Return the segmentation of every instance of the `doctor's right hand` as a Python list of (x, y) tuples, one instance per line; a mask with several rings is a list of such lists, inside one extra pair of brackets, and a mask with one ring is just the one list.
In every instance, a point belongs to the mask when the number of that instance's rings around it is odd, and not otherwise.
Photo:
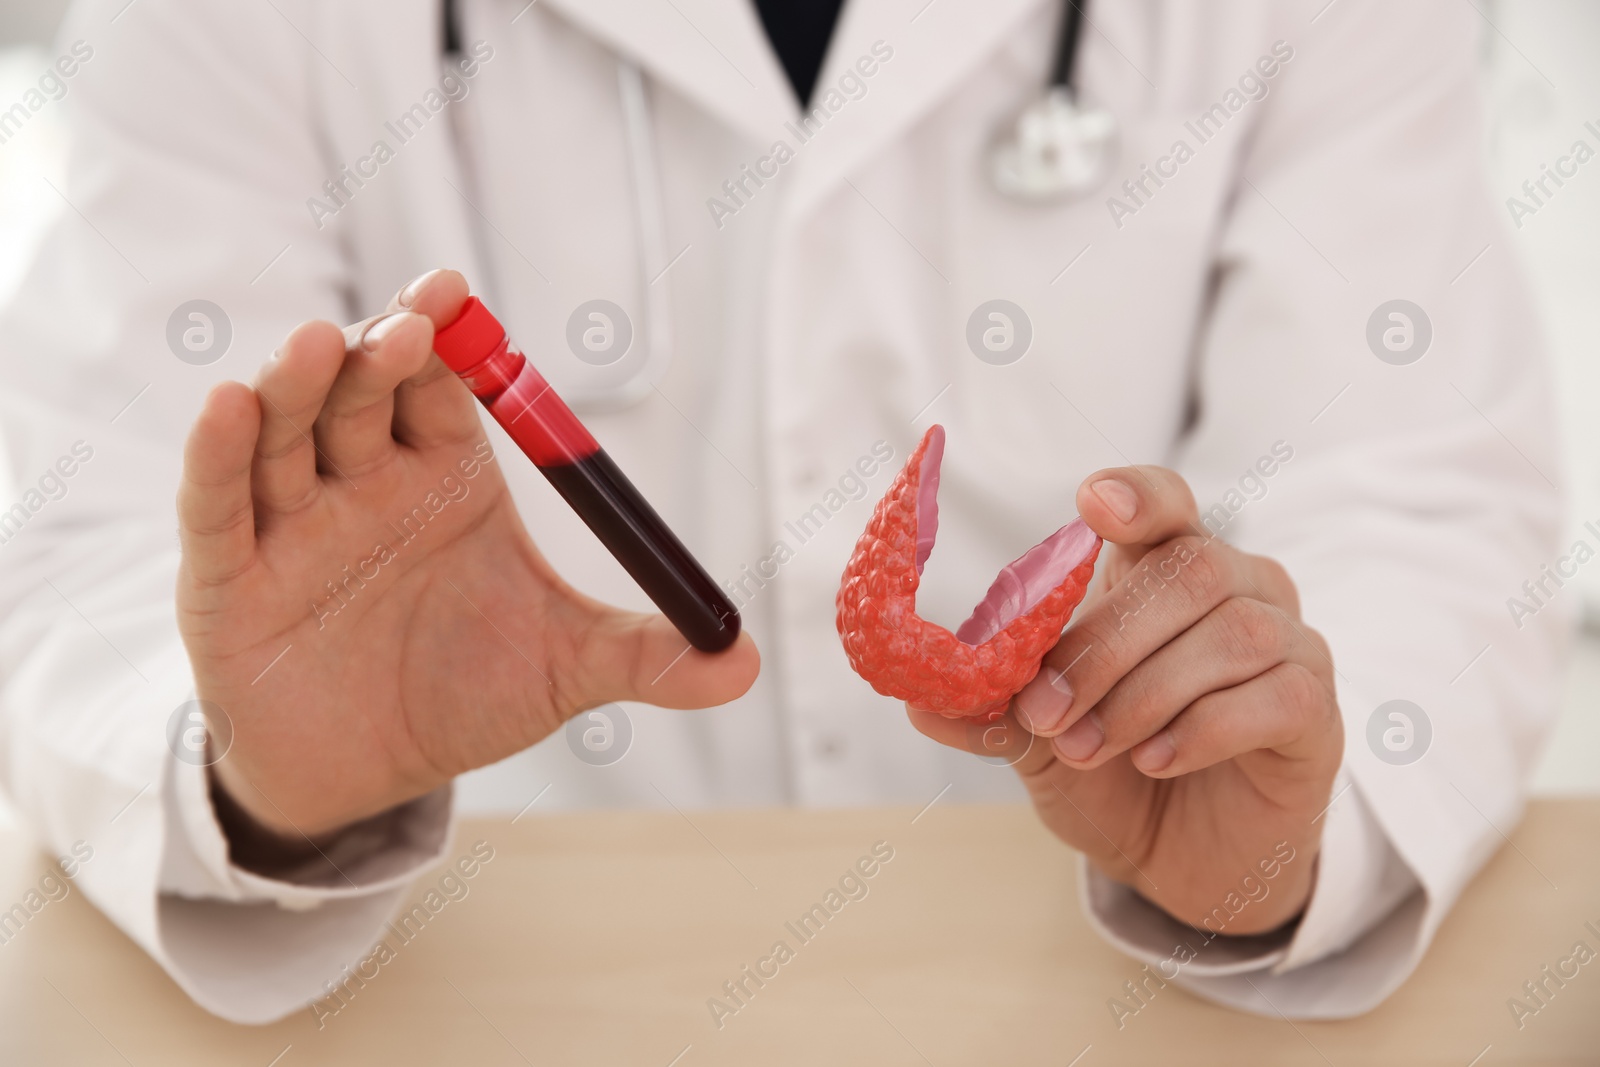
[(431, 791), (462, 772), (500, 760), (541, 740), (583, 709), (622, 699), (687, 709), (721, 704), (742, 694), (756, 678), (760, 657), (748, 635), (717, 656), (693, 650), (664, 617), (612, 609), (572, 589), (546, 563), (524, 528), (489, 445), (472, 394), (431, 351), (434, 331), (454, 319), (469, 293), (460, 273), (436, 270), (407, 285), (381, 317), (346, 328), (313, 321), (295, 329), (252, 387), (228, 381), (213, 389), (188, 439), (178, 505), (183, 555), (177, 590), (178, 617), (200, 699), (222, 710), (232, 727), (232, 744), (212, 769), (226, 796), (267, 834), (291, 844), (315, 839)]

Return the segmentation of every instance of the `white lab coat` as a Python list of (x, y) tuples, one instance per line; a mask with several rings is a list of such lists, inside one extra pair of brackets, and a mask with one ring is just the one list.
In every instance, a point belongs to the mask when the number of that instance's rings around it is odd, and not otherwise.
[[(818, 100), (879, 42), (873, 75), (803, 145), (788, 127), (798, 110), (747, 0), (463, 0), (464, 42), (489, 44), (464, 100), (415, 120), (404, 144), (388, 126), (442, 81), (437, 5), (363, 0), (236, 5), (160, 0), (84, 0), (63, 32), (95, 48), (63, 100), (77, 132), (61, 218), (2, 328), (6, 507), (79, 439), (94, 453), (0, 550), (0, 775), (49, 848), (93, 845), (77, 883), (202, 1005), (233, 1020), (268, 1021), (305, 1004), (369, 948), (420, 866), (450, 852), (448, 790), (397, 813), (391, 843), (341, 854), (337, 885), (258, 877), (231, 866), (198, 769), (169, 755), (164, 729), (193, 686), (173, 617), (175, 487), (182, 440), (206, 388), (224, 377), (247, 379), (297, 321), (366, 317), (423, 268), (460, 266), (560, 390), (577, 395), (615, 384), (566, 348), (566, 318), (584, 300), (612, 299), (673, 356), (642, 404), (587, 419), (596, 435), (719, 580), (735, 583), (766, 668), (751, 694), (725, 708), (687, 713), (632, 707), (632, 750), (609, 768), (580, 763), (561, 735), (457, 785), (455, 807), (516, 812), (550, 785), (533, 812), (584, 806), (916, 805), (1021, 797), (1011, 772), (926, 741), (849, 670), (833, 629), (833, 592), (850, 547), (892, 474), (930, 421), (948, 427), (939, 541), (920, 600), (923, 614), (953, 625), (1002, 564), (1072, 517), (1075, 486), (1092, 469), (1129, 462), (1169, 463), (1230, 516), (1224, 536), (1285, 563), (1335, 657), (1348, 742), (1309, 912), (1283, 944), (1207, 948), (1178, 978), (1200, 994), (1249, 1010), (1324, 1018), (1366, 1011), (1404, 980), (1457, 895), (1514, 822), (1553, 710), (1563, 628), (1558, 604), (1514, 626), (1505, 601), (1557, 554), (1557, 465), (1548, 382), (1530, 306), (1480, 169), (1474, 13), (1449, 2), (1182, 3), (1099, 0), (1078, 59), (1084, 95), (1118, 117), (1121, 153), (1105, 190), (1052, 207), (1008, 202), (990, 189), (984, 153), (999, 127), (1041, 89), (1059, 9), (1045, 0), (851, 0), (819, 80)], [(531, 532), (562, 573), (588, 592), (641, 609), (645, 599), (496, 428), (490, 434)], [(1086, 875), (1091, 920), (1127, 951), (1157, 964), (1186, 932), (1124, 889)], [(1394, 297), (1416, 301), (1432, 320), (1431, 350), (1410, 367), (1380, 363), (1365, 340), (1372, 309)], [(235, 335), (226, 357), (207, 367), (180, 362), (164, 342), (169, 314), (196, 297), (225, 308)], [(978, 360), (964, 339), (972, 310), (998, 297), (1024, 308), (1034, 335), (1024, 358), (1003, 367)], [(1368, 715), (1397, 696), (1424, 707), (1434, 730), (1425, 759), (1392, 767), (1368, 749)], [(793, 154), (730, 215), (707, 204), (782, 139)], [(649, 123), (629, 132), (619, 90), (619, 56), (643, 70)], [(1258, 101), (1226, 94), (1280, 40), (1293, 50)], [(858, 492), (848, 472), (882, 440), (895, 454)], [(340, 207), (322, 191), (344, 164), (370, 173)], [(1203, 145), (1184, 124), (1221, 101), (1228, 118)], [(1293, 450), (1259, 493), (1246, 475), (1277, 446)], [(1134, 198), (1117, 189), (1144, 164), (1170, 175)], [(786, 526), (822, 504), (806, 540)], [(671, 316), (646, 322), (647, 287)], [(362, 163), (382, 139), (393, 158)]]

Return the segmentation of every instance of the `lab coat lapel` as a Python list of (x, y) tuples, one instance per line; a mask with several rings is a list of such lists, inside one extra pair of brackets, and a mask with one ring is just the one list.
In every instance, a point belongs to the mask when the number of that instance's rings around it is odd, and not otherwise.
[(724, 121), (758, 141), (767, 142), (796, 112), (797, 104), (780, 65), (769, 44), (752, 0), (544, 0), (545, 5), (599, 40), (639, 64), (650, 76), (678, 91)]
[(822, 133), (800, 146), (787, 124), (799, 119), (798, 105), (751, 0), (542, 0), (542, 4), (640, 65), (649, 74), (763, 145), (781, 138), (798, 150), (784, 213), (797, 218), (840, 183), (857, 165), (930, 110), (1047, 0), (847, 0), (819, 76), (813, 107), (823, 102), (829, 89), (880, 41), (894, 50), (893, 59), (868, 81), (868, 96), (847, 103), (829, 118)]
[(811, 101), (813, 108), (826, 103), (828, 90), (880, 41), (893, 50), (892, 59), (867, 80), (867, 94), (857, 100), (846, 100), (799, 150), (784, 211), (792, 221), (803, 215), (873, 153), (928, 112), (1016, 30), (1017, 25), (1047, 0), (847, 0)]
[[(400, 162), (385, 169), (374, 190), (358, 192), (363, 203), (392, 195), (393, 210), (408, 221), (402, 227), (387, 221), (367, 224), (359, 239), (375, 261), (453, 266), (478, 279), (486, 276), (472, 240), (476, 196), (465, 174), (454, 131), (455, 111), (449, 110), (423, 135), (405, 136), (394, 122), (440, 82), (447, 61), (439, 48), (437, 11), (414, 5), (393, 5), (387, 0), (348, 0), (344, 3), (319, 5), (303, 30), (320, 54), (319, 74), (331, 152), (330, 170), (372, 150), (375, 141)], [(384, 270), (377, 270), (377, 291), (352, 293), (355, 315), (381, 307), (390, 294), (382, 288), (394, 280)], [(367, 219), (382, 217), (375, 211)]]

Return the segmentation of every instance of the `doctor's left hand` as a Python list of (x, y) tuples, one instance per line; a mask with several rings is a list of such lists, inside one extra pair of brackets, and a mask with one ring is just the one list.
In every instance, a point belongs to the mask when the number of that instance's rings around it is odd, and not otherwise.
[[(1312, 890), (1324, 810), (1343, 753), (1343, 731), (1327, 642), (1301, 621), (1296, 587), (1282, 566), (1205, 535), (1191, 492), (1179, 475), (1160, 467), (1133, 467), (1098, 471), (1077, 493), (1080, 515), (1109, 545), (1094, 595), (996, 726), (1023, 755), (1014, 762), (1045, 824), (1110, 877), (1123, 882), (1179, 920), (1218, 931), (1217, 909), (1237, 896), (1242, 878), (1276, 868), (1268, 893), (1229, 917), (1219, 932), (1234, 935), (1272, 931), (1302, 912)], [(918, 730), (953, 747), (997, 755), (972, 724), (908, 708)]]

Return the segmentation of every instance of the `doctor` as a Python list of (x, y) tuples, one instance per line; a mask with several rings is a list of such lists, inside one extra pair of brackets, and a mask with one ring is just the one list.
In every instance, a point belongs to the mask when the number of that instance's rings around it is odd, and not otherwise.
[[(1454, 4), (1096, 3), (1072, 43), (1061, 5), (1043, 0), (921, 4), (851, 0), (834, 24), (736, 0), (462, 0), (447, 21), (437, 5), (291, 0), (225, 10), (193, 0), (82, 0), (61, 38), (93, 49), (66, 84), (75, 145), (61, 219), (4, 322), (0, 422), (16, 508), (0, 549), (0, 776), (50, 848), (93, 847), (78, 884), (203, 1006), (236, 1021), (268, 1021), (309, 1003), (368, 949), (416, 874), (452, 852), (451, 812), (612, 805), (922, 804), (1030, 797), (1051, 830), (1084, 853), (1087, 914), (1111, 941), (1203, 995), (1246, 1010), (1327, 1018), (1368, 1010), (1405, 979), (1455, 898), (1514, 821), (1555, 703), (1561, 608), (1509, 618), (1505, 599), (1556, 555), (1555, 435), (1533, 318), (1480, 174), (1472, 12)], [(1005, 722), (1015, 757), (975, 759), (983, 738), (878, 697), (849, 671), (833, 631), (833, 594), (851, 543), (923, 428), (948, 427), (939, 539), (918, 610), (952, 624), (1004, 562), (1079, 512), (1109, 541), (1097, 588)], [(686, 653), (675, 634), (429, 351), (470, 288), (485, 299), (742, 609), (749, 637), (720, 657)], [(616, 763), (585, 756), (572, 716), (594, 706), (629, 739)], [(427, 529), (375, 563), (373, 542), (424, 503)], [(210, 721), (209, 746), (184, 744), (198, 706)], [(51, 470), (64, 493), (27, 494)]]

